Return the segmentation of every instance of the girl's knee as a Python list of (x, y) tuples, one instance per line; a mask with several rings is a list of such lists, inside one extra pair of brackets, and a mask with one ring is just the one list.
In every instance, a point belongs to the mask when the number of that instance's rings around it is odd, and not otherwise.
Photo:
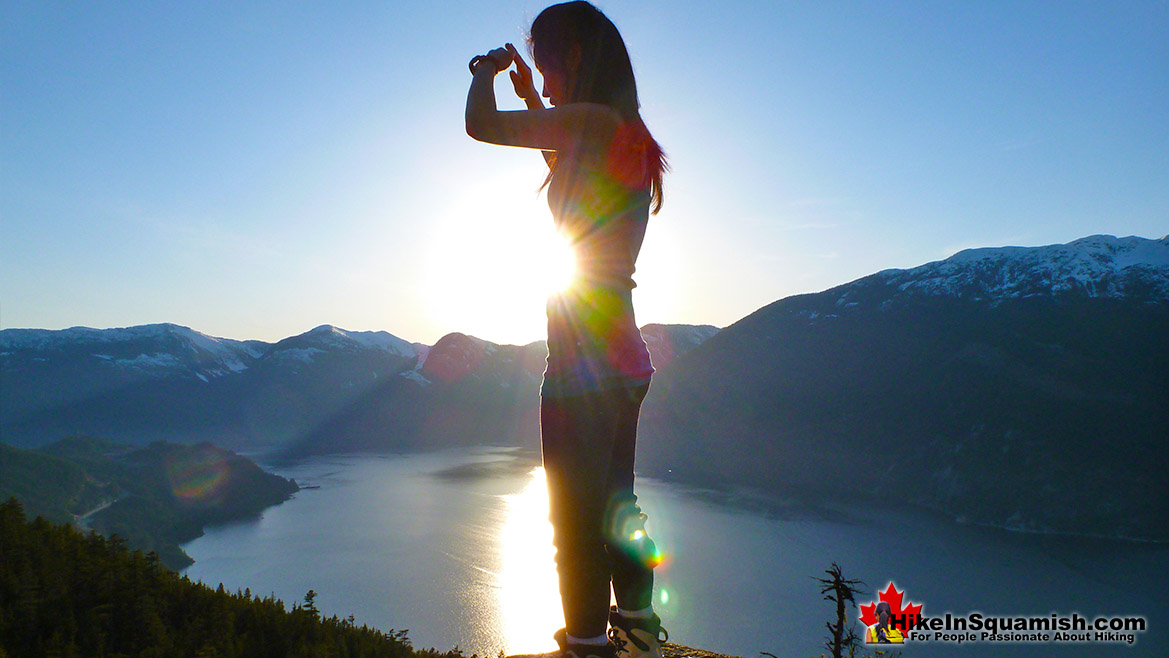
[(630, 563), (636, 563), (651, 568), (660, 563), (661, 557), (656, 545), (649, 536), (645, 528), (646, 516), (636, 504), (636, 497), (630, 496), (616, 501), (611, 506), (605, 522), (605, 540), (610, 552), (614, 559)]

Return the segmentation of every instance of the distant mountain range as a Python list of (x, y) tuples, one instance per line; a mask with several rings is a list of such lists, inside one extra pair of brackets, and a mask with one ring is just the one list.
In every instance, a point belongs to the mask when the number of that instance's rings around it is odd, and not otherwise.
[[(385, 332), (350, 332), (328, 325), (273, 343), (215, 338), (172, 323), (106, 330), (79, 328), (61, 330), (11, 329), (0, 331), (0, 440), (15, 446), (34, 447), (68, 436), (94, 435), (131, 443), (209, 441), (236, 448), (279, 450), (298, 455), (349, 450), (397, 450), (477, 444), (520, 444), (534, 448), (538, 443), (538, 390), (547, 351), (542, 341), (523, 346), (499, 345), (459, 333), (448, 334), (432, 346), (408, 342)], [(648, 325), (642, 329), (655, 363), (662, 368), (718, 331), (714, 326)]]
[[(884, 271), (823, 292), (781, 299), (726, 328), (652, 325), (642, 328), (658, 371), (642, 416), (638, 471), (706, 486), (755, 488), (786, 495), (863, 495), (927, 506), (975, 522), (1037, 530), (1169, 539), (1166, 487), (1161, 482), (1169, 456), (1169, 240), (1094, 236), (1063, 245), (974, 249), (912, 269)], [(174, 324), (114, 330), (0, 330), (0, 440), (31, 447), (74, 434), (96, 434), (130, 442), (212, 440), (229, 446), (280, 449), (291, 456), (353, 450), (397, 450), (479, 444), (538, 446), (537, 398), (545, 345), (502, 346), (455, 332), (432, 346), (410, 343), (383, 332), (349, 332), (326, 325), (274, 344), (213, 338)]]
[(106, 330), (79, 328), (57, 331), (15, 329), (0, 332), (0, 434), (5, 442), (25, 446), (39, 445), (69, 435), (90, 434), (133, 443), (167, 440), (186, 442), (209, 440), (231, 446), (279, 445), (298, 436), (305, 427), (334, 412), (380, 376), (391, 376), (414, 366), (420, 349), (385, 333), (352, 333), (325, 326), (274, 344), (214, 338), (181, 326), (165, 324)]

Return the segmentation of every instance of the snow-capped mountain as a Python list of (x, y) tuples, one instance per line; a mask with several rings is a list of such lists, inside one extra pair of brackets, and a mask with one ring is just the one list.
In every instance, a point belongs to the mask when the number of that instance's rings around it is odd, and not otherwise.
[(0, 331), (0, 440), (17, 445), (36, 445), (74, 434), (118, 430), (113, 439), (129, 433), (145, 440), (154, 428), (163, 428), (153, 439), (173, 438), (178, 431), (183, 437), (215, 429), (224, 418), (219, 411), (231, 402), (230, 387), (254, 366), (269, 344), (256, 341), (238, 341), (212, 337), (172, 323), (103, 330), (78, 327), (59, 331), (16, 329)]
[(89, 357), (102, 366), (115, 370), (146, 372), (151, 374), (196, 377), (204, 381), (245, 370), (267, 350), (268, 344), (256, 341), (239, 341), (209, 336), (186, 327), (168, 323), (104, 330), (78, 327), (57, 331), (34, 329), (11, 329), (0, 332), (0, 368), (8, 369), (23, 358), (43, 362), (55, 359)]
[(414, 367), (426, 350), (385, 332), (351, 332), (325, 325), (274, 344), (217, 338), (171, 323), (105, 330), (77, 328), (63, 330), (9, 329), (0, 332), (0, 439), (32, 446), (80, 432), (128, 441), (214, 439), (228, 444), (277, 443), (304, 433), (300, 426), (342, 408), (349, 400), (381, 377), (397, 375)]
[(1169, 539), (1169, 496), (1161, 495), (1169, 454), (1163, 448), (1169, 421), (1169, 241), (1095, 236), (1063, 245), (970, 250), (917, 268), (881, 272), (823, 292), (780, 299), (726, 328), (656, 378), (643, 409), (638, 469), (647, 474), (728, 487), (750, 486), (790, 495), (865, 495), (929, 506), (975, 522), (1030, 529)]
[(967, 249), (943, 260), (904, 270), (886, 270), (846, 286), (838, 298), (840, 304), (861, 303), (872, 289), (893, 289), (897, 292), (886, 297), (886, 303), (904, 298), (946, 297), (995, 303), (1002, 300), (1035, 297), (1092, 297), (1123, 298), (1132, 296), (1149, 301), (1169, 301), (1169, 236), (1154, 240), (1131, 236), (1121, 238), (1096, 234), (1069, 243), (1035, 247), (1006, 247)]
[(341, 352), (345, 353), (380, 352), (390, 356), (415, 359), (426, 350), (426, 346), (408, 342), (385, 331), (347, 331), (328, 324), (317, 327), (303, 334), (282, 340), (274, 345), (263, 355), (265, 359), (277, 361), (289, 361), (312, 362), (315, 355)]

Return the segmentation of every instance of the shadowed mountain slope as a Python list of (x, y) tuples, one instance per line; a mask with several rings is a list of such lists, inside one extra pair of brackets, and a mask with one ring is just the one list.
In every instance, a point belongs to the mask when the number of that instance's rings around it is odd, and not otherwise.
[(1051, 247), (972, 250), (919, 268), (882, 272), (824, 292), (784, 299), (763, 308), (720, 332), (656, 379), (643, 413), (638, 469), (647, 474), (731, 487), (750, 486), (785, 495), (865, 495), (929, 506), (970, 521), (1024, 529), (1169, 539), (1169, 513), (1163, 480), (1169, 461), (1164, 445), (1169, 419), (1169, 239), (1094, 237)]

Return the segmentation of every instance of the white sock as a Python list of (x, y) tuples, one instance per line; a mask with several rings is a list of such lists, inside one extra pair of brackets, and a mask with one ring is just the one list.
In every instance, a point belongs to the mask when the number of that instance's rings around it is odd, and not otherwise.
[(593, 646), (603, 646), (609, 643), (606, 635), (601, 635), (590, 638), (578, 638), (568, 634), (565, 641), (570, 644)]
[(654, 613), (652, 606), (634, 611), (628, 611), (618, 607), (618, 613), (625, 618), (638, 619), (648, 619), (652, 617)]

